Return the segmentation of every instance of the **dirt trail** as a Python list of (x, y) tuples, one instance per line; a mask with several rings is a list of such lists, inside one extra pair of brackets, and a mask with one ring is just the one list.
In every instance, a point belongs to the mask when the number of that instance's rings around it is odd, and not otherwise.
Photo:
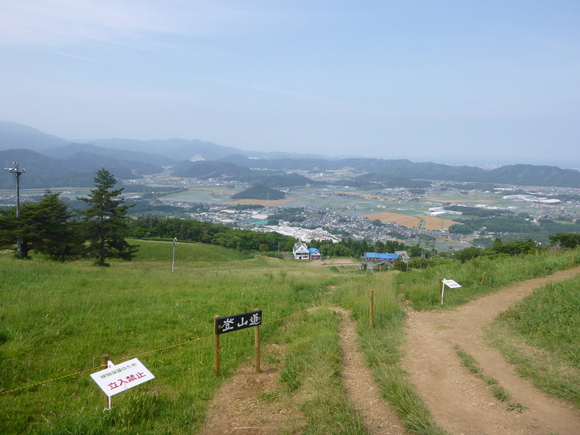
[[(496, 315), (529, 294), (535, 289), (549, 282), (566, 279), (580, 273), (580, 266), (547, 277), (529, 280), (508, 287), (500, 292), (479, 299), (451, 311), (423, 312), (409, 311), (407, 343), (404, 349), (403, 367), (410, 373), (410, 379), (432, 412), (437, 423), (451, 434), (544, 434), (556, 434), (563, 435), (580, 433), (580, 412), (562, 401), (547, 396), (531, 384), (515, 374), (514, 366), (506, 362), (500, 352), (488, 346), (484, 341), (482, 327), (492, 322)], [(458, 345), (475, 358), (485, 374), (498, 380), (500, 385), (511, 393), (513, 401), (528, 407), (524, 412), (508, 411), (506, 405), (493, 397), (484, 381), (477, 378), (462, 365), (453, 346)]]
[[(276, 399), (276, 391), (279, 386), (279, 364), (263, 364), (261, 373), (255, 373), (254, 367), (250, 364), (242, 366), (233, 377), (220, 388), (211, 405), (207, 421), (201, 435), (225, 435), (229, 434), (242, 435), (249, 435), (298, 434), (302, 433), (301, 426), (305, 423), (298, 409), (294, 404)], [(280, 346), (270, 345), (268, 351), (280, 357), (283, 351)], [(269, 393), (273, 395), (273, 399), (269, 400), (263, 396)]]
[[(410, 374), (411, 380), (431, 410), (437, 423), (450, 434), (478, 435), (515, 434), (555, 434), (564, 435), (580, 433), (580, 412), (564, 402), (549, 397), (515, 374), (514, 367), (506, 362), (498, 351), (486, 345), (483, 339), (482, 327), (490, 323), (496, 315), (546, 283), (569, 278), (580, 272), (579, 267), (546, 277), (522, 282), (451, 311), (423, 312), (409, 311), (407, 341), (402, 365)], [(279, 356), (277, 363), (264, 367), (262, 373), (256, 374), (249, 365), (241, 368), (235, 376), (222, 387), (214, 399), (203, 434), (302, 434), (305, 422), (297, 404), (276, 394), (283, 350), (274, 346), (269, 349)], [(391, 412), (385, 400), (380, 397), (379, 391), (356, 343), (356, 328), (347, 311), (341, 308), (333, 308), (343, 316), (339, 333), (343, 352), (343, 382), (354, 407), (360, 411), (369, 434), (399, 435), (405, 433), (402, 424)], [(528, 407), (523, 412), (507, 411), (506, 405), (493, 397), (484, 381), (477, 378), (462, 365), (453, 346), (458, 345), (475, 358), (485, 374), (494, 378), (512, 394), (512, 401)], [(273, 395), (271, 400), (263, 398), (269, 394)]]
[(342, 377), (346, 392), (355, 408), (362, 414), (365, 426), (370, 435), (399, 435), (405, 433), (402, 424), (389, 408), (385, 399), (381, 398), (378, 387), (372, 378), (372, 372), (370, 368), (365, 362), (362, 354), (356, 343), (357, 336), (355, 323), (350, 317), (350, 312), (340, 307), (334, 307), (333, 310), (343, 315), (340, 330), (340, 341), (343, 354), (343, 360)]

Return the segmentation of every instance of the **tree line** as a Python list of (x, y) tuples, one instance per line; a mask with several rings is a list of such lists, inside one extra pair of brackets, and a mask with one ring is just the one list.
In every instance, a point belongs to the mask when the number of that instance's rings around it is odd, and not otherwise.
[(29, 202), (23, 203), (19, 209), (15, 207), (0, 211), (0, 249), (14, 249), (19, 258), (28, 259), (32, 252), (42, 254), (55, 261), (63, 261), (81, 258), (93, 258), (98, 266), (109, 266), (108, 259), (115, 258), (131, 260), (139, 247), (130, 244), (125, 240), (129, 227), (128, 209), (132, 206), (125, 204), (120, 196), (123, 189), (115, 189), (117, 181), (111, 173), (102, 167), (94, 176), (94, 187), (87, 196), (78, 198), (87, 205), (86, 209), (81, 211), (71, 211), (65, 201), (60, 197), (60, 193), (51, 193), (48, 189), (40, 201), (35, 203)]
[(129, 235), (136, 238), (159, 238), (170, 239), (177, 238), (178, 240), (214, 244), (242, 251), (291, 251), (293, 245), (298, 239), (273, 232), (262, 232), (233, 228), (222, 225), (190, 219), (168, 218), (159, 218), (143, 216), (131, 221)]

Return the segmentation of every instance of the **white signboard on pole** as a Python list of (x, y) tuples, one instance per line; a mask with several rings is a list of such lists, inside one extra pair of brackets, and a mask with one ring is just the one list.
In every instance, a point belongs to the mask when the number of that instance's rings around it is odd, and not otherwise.
[(461, 288), (461, 285), (456, 282), (456, 281), (449, 279), (443, 279), (442, 282), (450, 288)]
[(93, 379), (106, 395), (110, 397), (131, 388), (155, 378), (155, 377), (136, 357), (117, 365), (110, 364), (108, 368), (90, 375)]

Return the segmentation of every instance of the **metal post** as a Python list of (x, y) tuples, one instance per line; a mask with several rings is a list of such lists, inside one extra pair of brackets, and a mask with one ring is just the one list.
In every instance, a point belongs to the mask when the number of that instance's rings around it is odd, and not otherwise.
[[(19, 191), (20, 177), (25, 171), (25, 169), (20, 169), (18, 162), (13, 162), (14, 167), (10, 168), (5, 168), (5, 170), (13, 174), (15, 178), (16, 182), (16, 216), (18, 222), (20, 213), (20, 196)], [(20, 259), (22, 256), (22, 241), (20, 235), (17, 238), (17, 255)]]

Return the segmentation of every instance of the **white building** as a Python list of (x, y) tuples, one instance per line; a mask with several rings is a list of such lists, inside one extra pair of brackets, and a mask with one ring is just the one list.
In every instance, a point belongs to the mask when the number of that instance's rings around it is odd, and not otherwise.
[(307, 245), (303, 242), (298, 242), (294, 244), (292, 251), (295, 259), (300, 260), (308, 260), (310, 257), (310, 253)]

